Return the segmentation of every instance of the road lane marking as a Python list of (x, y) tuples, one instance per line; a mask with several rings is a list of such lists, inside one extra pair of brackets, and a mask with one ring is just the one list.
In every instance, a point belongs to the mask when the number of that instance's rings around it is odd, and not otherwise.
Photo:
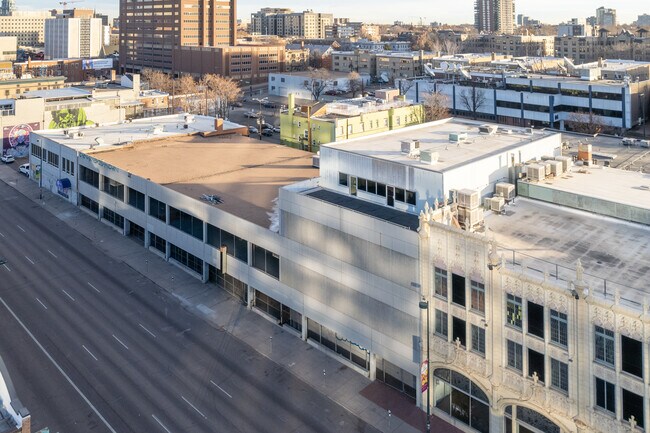
[(49, 250), (47, 250), (49, 254), (53, 256), (54, 258), (58, 258), (55, 254), (48, 249)]
[(169, 429), (153, 414), (152, 415), (153, 419), (168, 433), (171, 433)]
[(154, 334), (149, 330), (141, 324), (138, 325), (153, 337), (156, 338), (156, 335)]
[(1, 296), (0, 301), (20, 325), (39, 348), (75, 390), (95, 413), (109, 430), (111, 433), (117, 433), (117, 432), (100, 413), (97, 409), (71, 379), (35, 337), (22, 321), (18, 317), (14, 312), (7, 304)]
[(25, 256), (24, 256), (30, 263), (34, 265), (35, 264), (29, 257)]
[(128, 350), (129, 350), (128, 346), (123, 343), (120, 339), (113, 334), (112, 333), (112, 337), (117, 341), (124, 347)]
[(199, 410), (190, 402), (183, 396), (181, 394), (182, 399), (191, 407), (205, 419), (207, 419), (207, 417)]
[(75, 300), (69, 293), (62, 289), (62, 292), (67, 296), (73, 301), (75, 301)]
[(21, 230), (21, 231), (26, 232), (25, 229), (24, 229), (19, 225), (16, 226)]
[(94, 286), (94, 285), (89, 282), (87, 284), (92, 288), (98, 293), (101, 293), (101, 291)]
[(232, 398), (232, 396), (217, 384), (214, 381), (210, 380), (210, 382), (225, 394), (230, 398)]
[(4, 234), (0, 232), (0, 236), (2, 237), (6, 237), (5, 236)]
[(82, 345), (82, 346), (95, 361), (99, 361), (98, 360), (95, 356), (89, 349), (84, 346), (86, 345)]
[(2, 265), (7, 269), (7, 271), (11, 272), (11, 269), (5, 264)]
[(48, 309), (42, 301), (38, 298), (35, 299), (46, 309)]

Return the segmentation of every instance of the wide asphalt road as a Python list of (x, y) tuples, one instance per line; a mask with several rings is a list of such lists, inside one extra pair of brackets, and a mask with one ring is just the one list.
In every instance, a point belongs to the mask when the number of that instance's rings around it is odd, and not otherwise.
[(216, 329), (186, 310), (164, 291), (123, 263), (114, 261), (93, 246), (90, 241), (4, 183), (0, 182), (0, 256), (8, 260), (0, 268), (0, 352), (11, 374), (20, 399), (33, 414), (33, 430), (48, 426), (51, 432), (128, 432), (145, 433), (222, 432), (371, 432), (375, 429), (231, 335)]

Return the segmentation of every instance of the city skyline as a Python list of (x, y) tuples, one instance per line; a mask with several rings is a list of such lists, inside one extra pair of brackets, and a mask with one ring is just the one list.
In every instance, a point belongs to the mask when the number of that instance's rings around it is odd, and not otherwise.
[[(315, 6), (309, 2), (300, 0), (285, 0), (271, 3), (254, 0), (238, 0), (238, 18), (246, 21), (250, 21), (250, 14), (264, 7), (285, 7), (300, 11), (311, 9), (321, 12), (333, 13), (335, 17), (345, 17), (355, 20), (383, 24), (388, 24), (398, 20), (407, 23), (419, 23), (421, 17), (424, 23), (437, 22), (452, 24), (474, 24), (474, 0), (459, 0), (454, 10), (435, 10), (435, 4), (422, 10), (420, 1), (408, 0), (400, 2), (400, 10), (405, 12), (397, 14), (391, 9), (389, 0), (361, 1), (352, 6), (351, 4), (331, 1), (322, 2)], [(560, 0), (549, 0), (545, 2), (515, 1), (515, 14), (522, 14), (549, 24), (557, 24), (575, 17), (583, 18), (595, 15), (597, 7), (616, 8), (619, 23), (630, 23), (636, 20), (638, 15), (650, 12), (650, 8), (644, 7), (644, 3), (638, 0), (630, 1), (623, 4), (615, 2), (595, 2), (591, 0), (577, 0), (569, 4)], [(114, 1), (96, 0), (74, 4), (79, 8), (93, 8), (112, 17), (118, 17), (119, 2)], [(18, 0), (16, 4), (18, 10), (32, 10), (41, 9), (42, 4), (36, 0)], [(368, 14), (367, 6), (377, 7), (377, 13)]]

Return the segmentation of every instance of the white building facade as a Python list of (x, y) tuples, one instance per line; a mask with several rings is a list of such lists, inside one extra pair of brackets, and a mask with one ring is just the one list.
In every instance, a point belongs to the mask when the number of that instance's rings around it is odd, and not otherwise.
[(103, 26), (100, 18), (56, 18), (58, 19), (48, 20), (45, 25), (45, 56), (51, 59), (64, 58), (84, 58), (97, 57), (103, 45)]

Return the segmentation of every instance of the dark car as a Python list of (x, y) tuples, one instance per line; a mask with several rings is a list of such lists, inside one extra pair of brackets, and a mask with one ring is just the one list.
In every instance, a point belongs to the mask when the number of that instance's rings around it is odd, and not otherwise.
[(263, 107), (268, 108), (277, 108), (277, 104), (274, 102), (267, 101), (262, 104)]
[(271, 129), (266, 128), (262, 130), (262, 135), (267, 136), (273, 136), (273, 130)]

